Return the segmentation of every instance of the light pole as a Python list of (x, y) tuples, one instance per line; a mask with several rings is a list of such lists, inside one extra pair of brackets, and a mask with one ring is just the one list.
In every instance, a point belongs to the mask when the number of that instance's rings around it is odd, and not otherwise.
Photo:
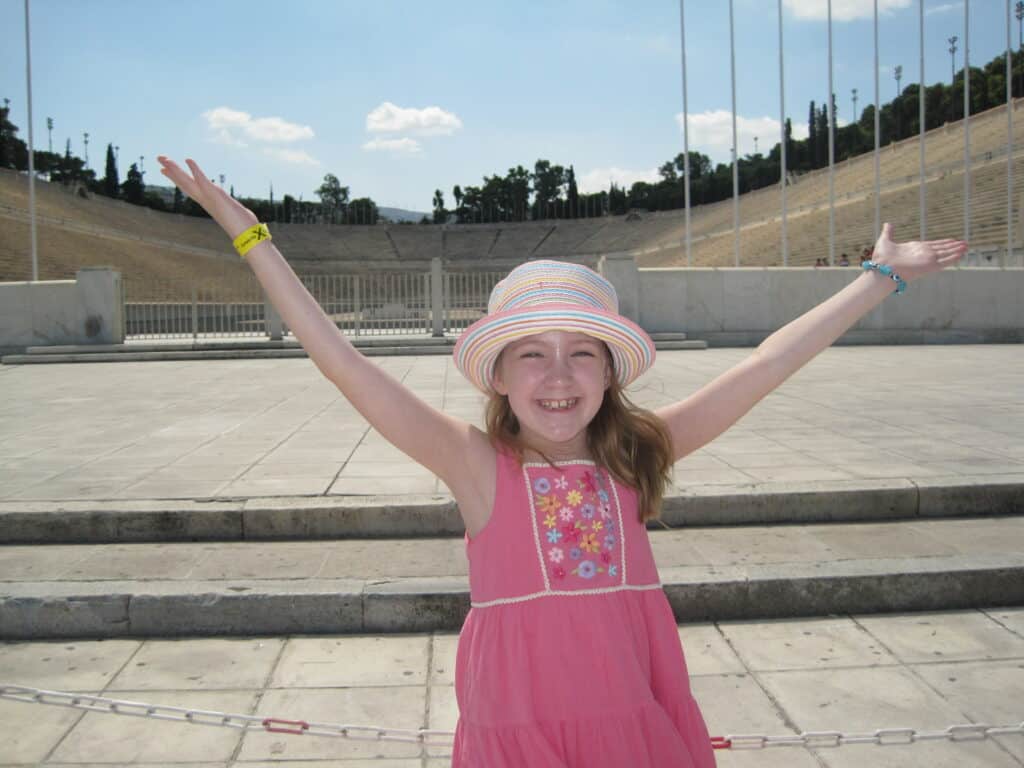
[(1014, 7), (1015, 11), (1015, 16), (1018, 21), (1018, 36), (1019, 40), (1018, 45), (1018, 49), (1024, 49), (1024, 26), (1022, 26), (1022, 21), (1024, 21), (1024, 0), (1018, 0)]
[(894, 77), (896, 81), (897, 90), (896, 95), (896, 99), (894, 103), (896, 114), (896, 134), (895, 139), (898, 141), (901, 137), (901, 94), (900, 83), (902, 75), (902, 65), (896, 65), (894, 69)]
[(53, 119), (47, 116), (46, 121), (48, 133), (48, 150), (52, 155), (52, 139)]
[(114, 147), (115, 159), (115, 165), (119, 164), (119, 145), (115, 145)]
[(858, 93), (858, 88), (852, 88), (852, 102), (853, 110), (852, 123), (855, 124), (859, 121), (857, 109)]
[(139, 169), (140, 177), (144, 184), (144, 156), (140, 155), (139, 158)]
[(754, 136), (753, 138), (754, 142), (754, 150), (755, 157), (758, 153), (758, 136)]
[(950, 121), (955, 120), (955, 101), (952, 96), (953, 87), (955, 83), (955, 54), (957, 50), (957, 46), (958, 36), (953, 36), (947, 39), (950, 46), (948, 50), (951, 56), (951, 77), (950, 100)]
[(88, 169), (89, 164), (88, 151), (89, 135), (88, 131), (83, 133), (84, 148), (84, 152), (85, 168)]

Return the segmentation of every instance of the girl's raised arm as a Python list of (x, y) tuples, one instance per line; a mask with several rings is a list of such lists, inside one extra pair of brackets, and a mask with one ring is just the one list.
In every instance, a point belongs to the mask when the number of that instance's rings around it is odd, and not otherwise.
[[(459, 504), (465, 516), (480, 492), (486, 492), (486, 478), (494, 473), (493, 451), (487, 438), (479, 429), (431, 407), (353, 347), (302, 284), (289, 265), (270, 241), (263, 241), (247, 253), (245, 257), (272, 303), (321, 372), (335, 385), (374, 428), (391, 443), (442, 479), (457, 497), (470, 504)], [(207, 211), (232, 239), (258, 222), (255, 215), (210, 181), (193, 160), (186, 160), (192, 175), (167, 158), (160, 155), (161, 172)]]
[[(814, 357), (829, 346), (862, 317), (881, 303), (897, 287), (895, 282), (877, 271), (864, 273), (839, 292), (769, 336), (748, 358), (724, 373), (687, 398), (657, 411), (668, 427), (673, 443), (674, 461), (679, 459), (715, 439), (743, 416), (758, 402)], [(897, 243), (891, 239), (891, 225), (886, 223), (876, 245), (873, 260), (877, 264), (887, 266), (907, 283), (956, 263), (966, 251), (967, 243), (955, 240)]]

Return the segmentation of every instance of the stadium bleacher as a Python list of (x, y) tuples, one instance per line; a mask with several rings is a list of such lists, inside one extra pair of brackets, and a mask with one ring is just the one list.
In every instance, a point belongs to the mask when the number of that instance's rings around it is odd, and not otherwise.
[[(322, 273), (401, 267), (423, 269), (437, 256), (455, 269), (492, 268), (531, 258), (594, 259), (603, 253), (632, 252), (641, 266), (685, 266), (685, 214), (682, 210), (587, 219), (468, 225), (422, 225), (328, 226), (275, 223), (274, 239), (298, 271)], [(159, 212), (94, 195), (84, 197), (43, 181), (36, 185), (40, 279), (67, 279), (81, 266), (112, 265), (135, 282), (172, 283), (200, 278), (205, 284), (229, 287), (245, 269), (213, 221)], [(975, 249), (992, 250), (1006, 245), (1006, 106), (971, 117), (971, 244)], [(963, 237), (963, 121), (930, 130), (925, 139), (927, 237)], [(846, 251), (853, 263), (874, 239), (874, 160), (869, 153), (835, 165), (835, 257)], [(798, 176), (787, 188), (789, 265), (806, 266), (828, 255), (828, 168)], [(882, 218), (893, 222), (899, 238), (916, 238), (919, 230), (918, 140), (916, 136), (883, 148), (880, 157)], [(741, 266), (781, 266), (781, 196), (778, 184), (739, 197)], [(0, 170), (0, 281), (29, 279), (28, 190), (25, 175)], [(693, 266), (732, 266), (735, 262), (733, 247), (733, 200), (726, 200), (690, 210)], [(1024, 192), (1024, 98), (1015, 102), (1014, 214), (1017, 243), (1021, 243), (1021, 197)]]

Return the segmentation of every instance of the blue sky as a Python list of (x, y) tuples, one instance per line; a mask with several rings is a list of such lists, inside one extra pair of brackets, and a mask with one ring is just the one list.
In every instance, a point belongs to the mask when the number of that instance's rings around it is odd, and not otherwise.
[[(31, 0), (34, 133), (36, 147), (47, 147), (46, 116), (54, 118), (53, 149), (62, 151), (66, 139), (83, 156), (83, 132), (89, 132), (89, 164), (101, 172), (107, 142), (119, 146), (120, 172), (143, 155), (147, 181), (164, 183), (155, 171), (157, 154), (195, 158), (212, 177), (223, 174), (239, 195), (266, 196), (271, 182), (278, 200), (285, 193), (310, 199), (327, 171), (337, 175), (355, 197), (370, 196), (380, 205), (429, 211), (434, 188), (441, 188), (450, 205), (452, 185), (480, 184), (482, 177), (543, 158), (575, 169), (583, 192), (655, 177), (657, 167), (683, 150), (679, 0), (476, 0), (436, 3), (390, 0), (295, 0), (272, 2), (264, 0)], [(691, 148), (724, 162), (731, 147), (728, 6), (724, 0), (685, 0)], [(735, 0), (737, 99), (741, 154), (767, 148), (778, 139), (779, 100), (777, 3), (773, 0)], [(799, 137), (805, 129), (809, 102), (823, 102), (828, 90), (826, 0), (784, 0), (786, 110)], [(873, 98), (872, 0), (833, 0), (834, 81), (840, 121), (852, 118), (851, 88), (859, 91), (858, 112)], [(903, 86), (919, 80), (918, 0), (880, 0), (880, 87), (883, 101), (894, 96), (893, 65), (903, 65)], [(0, 0), (0, 96), (11, 99), (11, 118), (27, 141), (23, 0)], [(951, 79), (947, 37), (958, 35), (957, 68), (963, 67), (964, 2), (925, 0), (925, 82)], [(1006, 49), (1005, 0), (974, 0), (970, 5), (970, 62), (980, 65)], [(1017, 20), (1012, 21), (1012, 45), (1018, 45)]]

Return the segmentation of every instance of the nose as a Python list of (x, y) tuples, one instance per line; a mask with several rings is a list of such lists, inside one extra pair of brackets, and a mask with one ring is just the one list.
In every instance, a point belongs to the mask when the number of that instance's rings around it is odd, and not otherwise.
[(550, 362), (546, 372), (546, 377), (549, 382), (554, 382), (559, 383), (571, 381), (573, 375), (569, 355), (560, 349), (550, 356)]

